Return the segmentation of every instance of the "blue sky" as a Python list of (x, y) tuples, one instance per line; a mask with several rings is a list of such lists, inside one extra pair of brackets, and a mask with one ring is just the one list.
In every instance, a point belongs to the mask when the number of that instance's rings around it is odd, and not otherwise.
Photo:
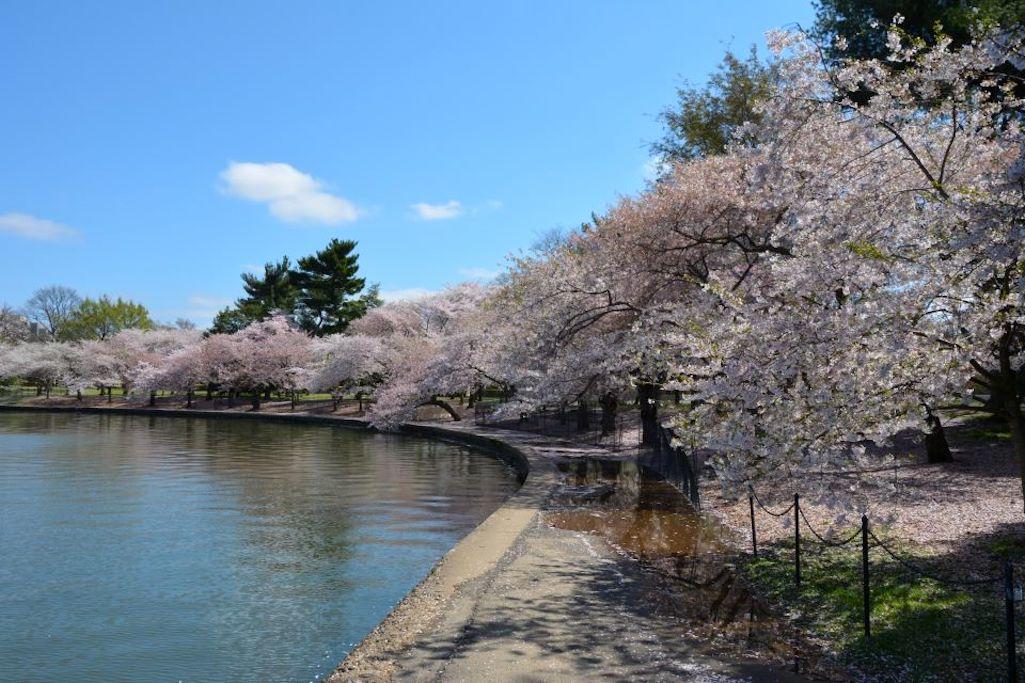
[(214, 311), (241, 294), (239, 273), (266, 261), (309, 254), (334, 237), (356, 239), (363, 274), (394, 296), (496, 272), (507, 254), (526, 247), (551, 228), (574, 227), (618, 198), (643, 188), (649, 142), (659, 136), (658, 112), (674, 100), (675, 88), (685, 81), (702, 83), (728, 46), (743, 52), (770, 28), (813, 20), (810, 2), (557, 1), (539, 2), (113, 2), (91, 3), (38, 1), (0, 4), (0, 249), (0, 301), (19, 306), (37, 287), (63, 283), (93, 297), (105, 292), (144, 302), (159, 321), (185, 316), (205, 325)]

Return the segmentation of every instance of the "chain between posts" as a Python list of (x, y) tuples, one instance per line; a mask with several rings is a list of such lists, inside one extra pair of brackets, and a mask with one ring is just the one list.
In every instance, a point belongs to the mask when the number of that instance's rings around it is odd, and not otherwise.
[(978, 579), (966, 579), (946, 578), (925, 570), (901, 556), (871, 530), (867, 514), (862, 515), (860, 527), (851, 534), (838, 541), (830, 540), (816, 530), (801, 507), (799, 494), (795, 493), (793, 503), (783, 510), (772, 510), (759, 498), (753, 487), (749, 485), (748, 491), (752, 549), (754, 557), (758, 556), (756, 508), (776, 518), (784, 517), (792, 512), (794, 516), (794, 580), (796, 588), (800, 591), (802, 580), (801, 549), (801, 521), (823, 548), (843, 548), (861, 537), (862, 613), (863, 629), (866, 641), (871, 640), (871, 607), (870, 554), (871, 548), (879, 548), (895, 562), (913, 574), (947, 586), (962, 589), (973, 586), (993, 585), (1003, 582), (1005, 598), (1005, 617), (1007, 636), (1007, 660), (1008, 680), (1018, 683), (1016, 642), (1015, 603), (1021, 601), (1021, 588), (1015, 586), (1013, 566), (1010, 561), (1005, 561), (1002, 575)]

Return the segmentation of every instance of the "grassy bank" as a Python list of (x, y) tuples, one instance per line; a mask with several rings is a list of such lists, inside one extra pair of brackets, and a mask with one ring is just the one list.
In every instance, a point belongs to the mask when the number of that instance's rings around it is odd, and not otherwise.
[[(860, 543), (840, 549), (806, 549), (802, 556), (803, 578), (800, 591), (794, 585), (793, 547), (778, 545), (764, 549), (761, 557), (748, 559), (744, 569), (751, 582), (772, 602), (790, 614), (796, 624), (818, 640), (842, 662), (878, 681), (1006, 681), (1005, 623), (1001, 584), (964, 588), (949, 586), (915, 575), (877, 549), (872, 550), (870, 569), (872, 638), (864, 638), (862, 623), (862, 582)], [(923, 568), (933, 569), (937, 558), (901, 546), (900, 556)]]

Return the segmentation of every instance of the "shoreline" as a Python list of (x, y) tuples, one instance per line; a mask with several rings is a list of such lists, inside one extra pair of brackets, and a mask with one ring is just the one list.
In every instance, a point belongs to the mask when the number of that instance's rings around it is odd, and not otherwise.
[[(521, 486), (475, 528), (457, 542), (324, 679), (330, 683), (345, 681), (584, 680), (615, 679), (791, 682), (805, 680), (770, 664), (703, 654), (700, 640), (691, 640), (679, 623), (661, 613), (644, 567), (589, 534), (558, 529), (546, 523), (543, 509), (561, 483), (556, 463), (567, 459), (609, 456), (604, 449), (565, 442), (525, 432), (498, 430), (463, 421), (441, 424), (417, 422), (402, 424), (400, 434), (457, 443), (500, 459), (515, 468)], [(269, 413), (147, 407), (43, 406), (0, 405), (0, 412), (39, 412), (265, 420), (270, 422), (316, 424), (375, 431), (364, 419), (295, 413)]]
[[(435, 621), (455, 595), (460, 584), (479, 578), (495, 567), (539, 509), (533, 499), (545, 485), (540, 483), (541, 476), (530, 477), (545, 468), (506, 440), (463, 429), (424, 423), (405, 423), (398, 429), (400, 434), (462, 445), (503, 461), (515, 471), (519, 482), (518, 489), (477, 526), (450, 548), (428, 572), (348, 654), (324, 680), (341, 681), (357, 676), (361, 680), (387, 680), (394, 669), (394, 659)], [(362, 418), (332, 417), (302, 413), (270, 413), (148, 407), (131, 407), (0, 405), (0, 413), (28, 412), (78, 414), (109, 414), (182, 418), (259, 420), (273, 422), (334, 426), (371, 432), (379, 431)], [(550, 479), (545, 477), (546, 483), (555, 484), (553, 467)]]

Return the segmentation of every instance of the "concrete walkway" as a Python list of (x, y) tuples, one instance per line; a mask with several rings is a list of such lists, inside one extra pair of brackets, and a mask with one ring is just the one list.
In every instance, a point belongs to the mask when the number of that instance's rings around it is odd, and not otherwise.
[(806, 680), (772, 668), (701, 656), (684, 635), (679, 623), (658, 615), (647, 587), (651, 583), (640, 564), (615, 553), (593, 535), (551, 528), (540, 519), (540, 511), (559, 482), (554, 462), (565, 457), (609, 455), (600, 449), (557, 445), (535, 435), (456, 424), (443, 427), (411, 424), (412, 433), (462, 441), (520, 453), (530, 472), (518, 493), (447, 554), (432, 574), (347, 658), (329, 680), (462, 681), (583, 681), (606, 680), (680, 681), (792, 681)]

